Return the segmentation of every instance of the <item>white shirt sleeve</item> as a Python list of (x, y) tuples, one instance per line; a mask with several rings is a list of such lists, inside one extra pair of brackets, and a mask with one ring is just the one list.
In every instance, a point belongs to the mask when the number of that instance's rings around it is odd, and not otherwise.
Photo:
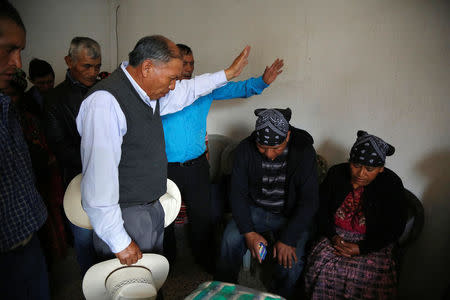
[[(81, 136), (81, 145), (80, 149), (83, 168), (83, 178), (81, 184), (82, 204), (96, 233), (110, 248), (112, 252), (117, 253), (123, 250), (130, 244), (131, 240), (123, 225), (123, 221), (119, 204), (119, 187), (118, 168), (121, 157), (121, 145), (127, 129), (126, 119), (117, 101), (112, 94), (106, 91), (96, 91), (83, 101), (76, 120), (78, 132)], [(193, 79), (178, 81), (174, 90), (169, 92), (166, 96), (160, 99), (160, 114), (167, 114), (176, 112), (191, 104), (198, 98), (209, 93), (227, 82), (225, 72), (221, 71), (211, 74), (204, 74)]]
[(125, 117), (117, 101), (108, 91), (97, 91), (84, 100), (76, 120), (78, 130), (81, 136), (81, 145), (80, 149), (83, 168), (83, 178), (81, 184), (82, 204), (96, 233), (110, 248), (113, 253), (117, 253), (123, 250), (130, 244), (131, 240), (124, 227), (119, 203), (119, 189), (118, 168), (121, 156), (121, 148), (123, 137), (127, 130)]
[(160, 99), (160, 115), (164, 115), (173, 113), (183, 109), (183, 108), (192, 104), (197, 99), (212, 92), (215, 89), (220, 87), (227, 82), (226, 76), (224, 71), (221, 71), (211, 74), (206, 73), (189, 80), (176, 81), (175, 89), (171, 91), (165, 96)]

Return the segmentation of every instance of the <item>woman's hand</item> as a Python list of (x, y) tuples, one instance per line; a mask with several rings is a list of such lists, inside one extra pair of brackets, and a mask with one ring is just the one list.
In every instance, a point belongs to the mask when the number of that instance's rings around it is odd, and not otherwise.
[(334, 250), (335, 248), (334, 254), (341, 256), (347, 257), (351, 257), (360, 254), (359, 246), (358, 244), (344, 241), (340, 236), (336, 235), (331, 239), (332, 243)]

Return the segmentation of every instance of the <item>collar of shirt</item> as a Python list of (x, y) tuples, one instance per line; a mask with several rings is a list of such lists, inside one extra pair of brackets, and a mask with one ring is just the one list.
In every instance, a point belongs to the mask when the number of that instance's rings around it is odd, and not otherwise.
[(77, 86), (81, 87), (85, 89), (88, 89), (88, 87), (84, 85), (80, 82), (76, 80), (72, 77), (70, 73), (70, 69), (67, 69), (66, 76), (72, 83), (73, 84)]
[(129, 64), (128, 61), (124, 61), (121, 63), (121, 67), (123, 71), (127, 77), (130, 81), (132, 85), (135, 89), (141, 98), (145, 103), (153, 108), (154, 111), (154, 105), (151, 104), (151, 100), (146, 93), (131, 76), (126, 69), (126, 68)]
[(266, 157), (265, 155), (261, 154), (263, 158), (263, 161), (270, 164), (273, 163), (278, 163), (287, 161), (288, 151), (289, 146), (286, 146), (286, 147), (281, 154), (277, 156), (274, 160), (272, 160)]

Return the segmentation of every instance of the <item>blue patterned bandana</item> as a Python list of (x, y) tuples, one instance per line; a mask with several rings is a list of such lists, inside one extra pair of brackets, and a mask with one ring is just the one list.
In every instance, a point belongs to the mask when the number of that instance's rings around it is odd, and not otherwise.
[(259, 109), (255, 110), (255, 115), (258, 116), (255, 127), (256, 137), (256, 142), (261, 145), (273, 146), (281, 144), (286, 138), (287, 134), (289, 130), (289, 122), (291, 115), (291, 110), (288, 108), (284, 110), (280, 109)]
[(390, 156), (395, 153), (395, 148), (391, 145), (385, 142), (380, 138), (376, 136), (368, 134), (367, 132), (360, 130), (357, 133), (357, 139), (351, 149), (350, 154), (350, 162), (357, 163), (368, 166), (378, 167), (384, 165), (386, 156)]

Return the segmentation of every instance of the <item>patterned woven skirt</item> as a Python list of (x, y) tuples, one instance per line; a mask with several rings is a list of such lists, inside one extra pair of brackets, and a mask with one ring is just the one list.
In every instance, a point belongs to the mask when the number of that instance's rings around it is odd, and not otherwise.
[[(392, 245), (375, 252), (364, 255), (360, 255), (349, 258), (333, 254), (334, 249), (328, 238), (323, 238), (316, 244), (308, 258), (305, 270), (305, 286), (306, 294), (308, 299), (396, 299), (397, 295), (397, 274), (395, 262), (392, 258)], [(361, 234), (347, 231), (337, 228), (337, 234), (347, 241), (352, 242), (359, 242), (364, 236)]]

